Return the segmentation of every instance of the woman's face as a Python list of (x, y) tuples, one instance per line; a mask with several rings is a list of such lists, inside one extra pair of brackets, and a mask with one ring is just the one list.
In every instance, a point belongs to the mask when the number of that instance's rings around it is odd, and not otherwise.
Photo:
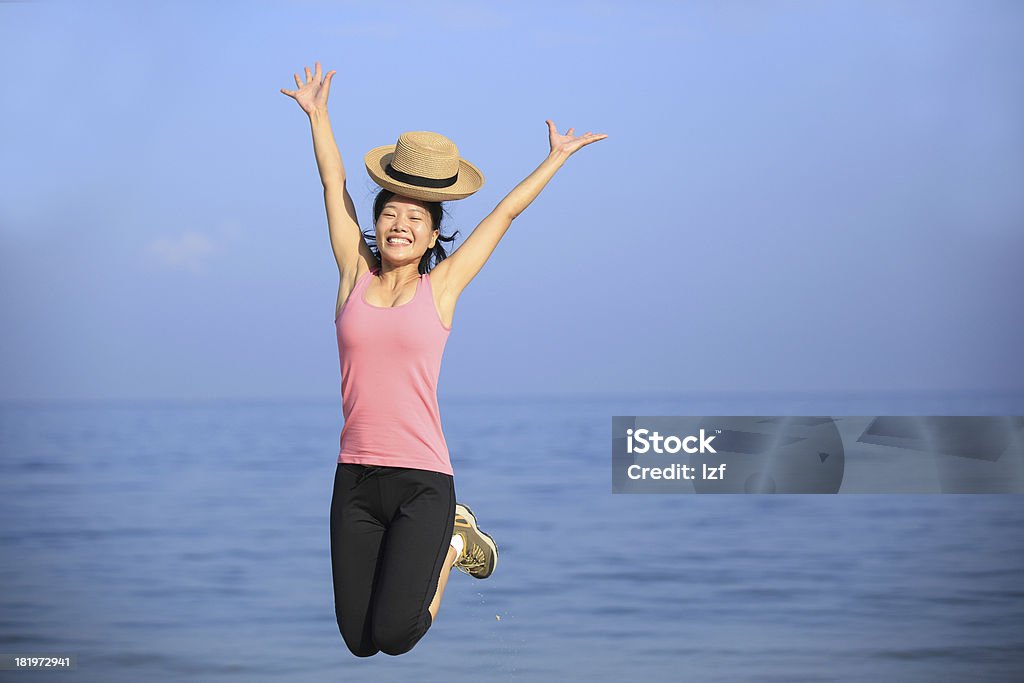
[(381, 258), (396, 266), (411, 263), (418, 264), (426, 251), (435, 245), (439, 231), (433, 228), (431, 217), (424, 203), (416, 199), (395, 195), (384, 204), (376, 225), (377, 244)]

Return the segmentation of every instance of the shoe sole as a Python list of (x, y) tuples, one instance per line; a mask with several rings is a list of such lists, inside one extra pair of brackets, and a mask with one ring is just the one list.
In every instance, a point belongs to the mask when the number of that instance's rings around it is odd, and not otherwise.
[(467, 518), (472, 529), (483, 538), (493, 554), (494, 560), (491, 570), (487, 577), (473, 577), (476, 578), (489, 578), (497, 568), (499, 559), (497, 545), (489, 535), (481, 530), (478, 525), (474, 514), (469, 506), (463, 503), (457, 505), (465, 509)]

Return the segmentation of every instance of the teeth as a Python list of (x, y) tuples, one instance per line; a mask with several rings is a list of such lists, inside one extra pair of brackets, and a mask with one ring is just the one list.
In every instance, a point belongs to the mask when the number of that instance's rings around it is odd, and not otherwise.
[(397, 243), (406, 244), (411, 244), (411, 241), (400, 238), (388, 238), (387, 241), (390, 244), (399, 244)]

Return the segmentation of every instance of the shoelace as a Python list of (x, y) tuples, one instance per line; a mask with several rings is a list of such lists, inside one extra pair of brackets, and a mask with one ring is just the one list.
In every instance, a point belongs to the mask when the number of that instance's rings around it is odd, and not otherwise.
[(463, 556), (456, 562), (454, 566), (461, 571), (471, 575), (474, 570), (480, 570), (484, 568), (486, 563), (486, 554), (482, 548), (474, 544), (475, 545), (465, 547)]

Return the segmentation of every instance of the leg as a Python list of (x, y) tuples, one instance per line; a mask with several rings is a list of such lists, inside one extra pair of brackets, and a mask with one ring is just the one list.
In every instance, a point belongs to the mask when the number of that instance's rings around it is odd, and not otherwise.
[(342, 463), (337, 466), (331, 508), (330, 528), (332, 569), (337, 623), (346, 645), (355, 656), (370, 657), (379, 651), (372, 639), (370, 621), (372, 592), (379, 561), (379, 554), (385, 527), (372, 515), (372, 487), (354, 487), (360, 468)]
[(453, 566), (457, 558), (455, 548), (450, 545), (438, 579), (438, 585), (432, 601), (428, 609), (431, 616), (431, 624), (436, 621), (436, 617), (438, 612), (445, 588)]
[(396, 655), (408, 652), (427, 633), (436, 612), (429, 609), (436, 597), (439, 603), (439, 586), (443, 567), (450, 566), (449, 559), (453, 553), (450, 543), (454, 521), (455, 497), (453, 480), (450, 475), (425, 470), (403, 469), (380, 480), (386, 511), (393, 511), (382, 552), (381, 562), (370, 620), (374, 643), (386, 654)]

